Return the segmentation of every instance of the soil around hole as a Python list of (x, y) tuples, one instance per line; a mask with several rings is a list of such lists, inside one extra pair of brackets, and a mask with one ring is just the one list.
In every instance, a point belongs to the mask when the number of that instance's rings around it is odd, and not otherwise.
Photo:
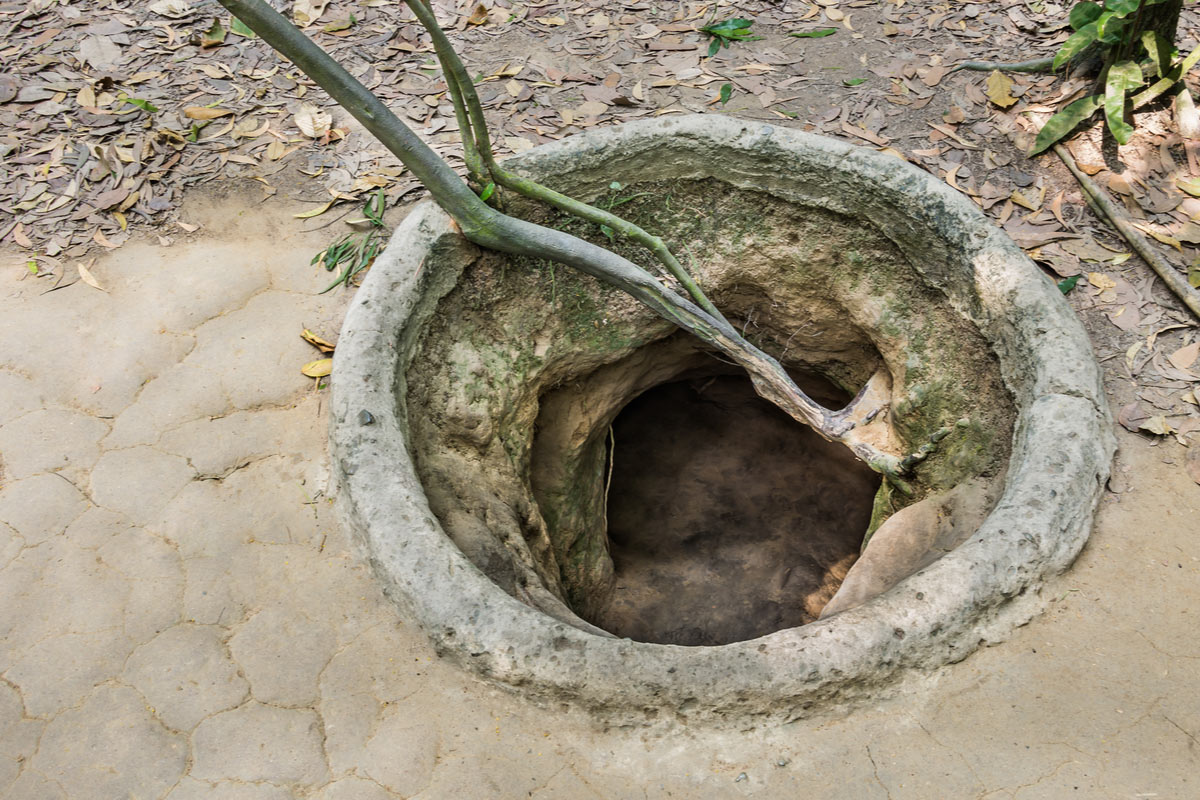
[(611, 598), (590, 621), (609, 632), (638, 641), (682, 645), (722, 645), (813, 622), (857, 559), (880, 478), (842, 447), (825, 441), (755, 394), (748, 378), (723, 375), (664, 384), (642, 394), (624, 408), (613, 423), (612, 475), (607, 504), (609, 540), (615, 571)]

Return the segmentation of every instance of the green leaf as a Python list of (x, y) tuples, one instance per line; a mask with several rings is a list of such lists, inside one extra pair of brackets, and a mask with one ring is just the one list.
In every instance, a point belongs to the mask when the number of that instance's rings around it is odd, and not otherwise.
[(224, 43), (226, 36), (226, 31), (218, 20), (214, 20), (210, 28), (203, 32), (201, 39), (201, 46), (206, 48), (216, 46)]
[(1125, 17), (1137, 10), (1140, 4), (1140, 0), (1105, 0), (1105, 8), (1114, 14), (1119, 17)]
[(733, 87), (731, 83), (726, 83), (721, 85), (719, 92), (719, 101), (723, 106), (728, 102), (732, 95)]
[[(386, 199), (384, 191), (381, 186), (370, 198), (364, 208), (364, 214), (372, 224), (378, 227), (383, 227), (383, 221), (382, 216), (386, 206)], [(486, 197), (481, 198), (486, 200)]]
[(708, 48), (707, 56), (710, 58), (716, 55), (716, 54), (721, 48), (723, 40), (719, 37), (713, 37)]
[(160, 109), (148, 101), (136, 98), (129, 97), (123, 94), (118, 97), (119, 100), (132, 105), (142, 110), (152, 114), (158, 112)]
[(1068, 38), (1062, 45), (1054, 57), (1053, 68), (1056, 71), (1081, 52), (1085, 48), (1099, 37), (1097, 23), (1093, 22), (1082, 27)]
[(609, 184), (609, 189), (615, 191), (619, 191), (623, 188), (619, 181), (614, 181)]
[(787, 33), (788, 36), (796, 38), (823, 38), (835, 34), (838, 28), (824, 28), (807, 31)]
[(1094, 94), (1071, 103), (1048, 120), (1036, 137), (1034, 145), (1030, 153), (1031, 156), (1042, 152), (1064, 137), (1079, 124), (1088, 118), (1103, 105), (1103, 96)]
[(489, 182), (484, 188), (480, 194), (480, 199), (485, 202), (492, 196), (495, 190), (495, 186), (494, 182)]
[(867, 78), (853, 78), (849, 79), (845, 79), (843, 82), (845, 86), (851, 87), (860, 85), (866, 82)]
[(1200, 197), (1200, 178), (1188, 178), (1186, 179), (1176, 179), (1176, 187), (1194, 197)]
[(716, 24), (700, 28), (701, 31), (715, 36), (735, 38), (747, 34), (750, 28), (753, 24), (753, 20), (744, 18), (731, 18)]
[(26, 263), (27, 268), (32, 275), (37, 275), (39, 271), (38, 263), (34, 260), (28, 260)]
[(1103, 44), (1115, 44), (1121, 41), (1122, 34), (1127, 26), (1126, 21), (1119, 16), (1111, 12), (1105, 12), (1096, 21), (1098, 39)]
[(1061, 292), (1065, 295), (1071, 292), (1075, 288), (1080, 276), (1079, 275), (1075, 275), (1058, 282), (1057, 286)]
[(1085, 0), (1076, 5), (1071, 11), (1069, 17), (1069, 22), (1072, 29), (1076, 31), (1088, 24), (1096, 20), (1104, 9), (1097, 3)]
[(229, 31), (246, 38), (256, 38), (257, 34), (251, 29), (236, 17), (231, 17)]
[(1156, 31), (1144, 31), (1141, 39), (1143, 47), (1154, 63), (1158, 77), (1163, 77), (1170, 68), (1175, 54), (1175, 49), (1171, 42)]
[(1126, 93), (1142, 85), (1142, 75), (1139, 66), (1129, 59), (1111, 66), (1107, 75), (1104, 105), (1108, 127), (1119, 144), (1127, 144), (1133, 133), (1133, 126), (1125, 120)]
[(599, 226), (601, 231), (610, 241), (614, 241), (615, 237), (615, 231), (610, 227), (603, 224)]

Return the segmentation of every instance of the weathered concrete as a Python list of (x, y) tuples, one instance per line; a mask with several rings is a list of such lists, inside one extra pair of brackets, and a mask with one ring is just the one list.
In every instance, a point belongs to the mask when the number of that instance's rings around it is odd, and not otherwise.
[[(1004, 800), (1059, 798), (1192, 797), (1200, 764), (1200, 642), (1194, 634), (1200, 598), (1200, 489), (1180, 470), (1181, 448), (1121, 432), (1121, 494), (1105, 494), (1094, 534), (1073, 567), (1041, 590), (1049, 609), (1003, 643), (905, 684), (895, 696), (840, 716), (732, 731), (698, 729), (685, 709), (660, 710), (652, 728), (602, 730), (571, 707), (537, 707), (439, 660), (413, 617), (398, 612), (335, 521), (325, 493), (327, 394), (297, 372), (286, 375), (281, 405), (237, 411), (216, 382), (197, 384), (195, 399), (179, 394), (179, 415), (127, 417), (131, 440), (192, 461), (198, 476), (145, 527), (94, 503), (87, 480), (48, 471), (17, 479), (0, 470), (0, 796), (7, 800), (112, 800), (117, 797), (217, 800), (400, 800), (367, 774), (421, 783), (420, 799), (499, 798), (650, 800), (807, 797)], [(203, 339), (199, 318), (244, 307), (247, 288), (288, 294), (276, 317), (248, 319), (237, 333), (295, 367), (316, 356), (297, 334), (305, 326), (332, 337), (342, 318), (346, 295), (313, 296), (329, 279), (307, 264), (331, 233), (301, 234), (291, 216), (309, 206), (262, 199), (255, 181), (226, 196), (190, 199), (183, 219), (203, 226), (193, 239), (171, 245), (128, 243), (91, 268), (109, 294), (79, 284), (50, 294), (29, 276), (22, 253), (0, 253), (0, 426), (40, 408), (80, 410), (106, 426), (137, 398), (119, 397), (101, 366), (134, 370), (142, 392), (176, 380), (176, 367), (135, 358), (157, 352), (156, 335)], [(313, 763), (288, 768), (299, 783), (250, 782), (236, 776), (270, 771), (264, 754), (201, 762), (206, 777), (196, 778), (197, 728), (224, 715), (224, 731), (242, 742), (261, 742), (274, 716), (227, 712), (265, 705), (249, 693), (253, 676), (228, 643), (267, 609), (288, 610), (337, 644), (317, 679), (318, 700), (297, 708), (324, 733), (314, 749), (303, 728), (284, 728)], [(205, 306), (175, 286), (190, 286), (199, 269), (217, 292)], [(123, 357), (95, 361), (108, 342), (122, 342)], [(279, 674), (298, 696), (309, 678)], [(88, 665), (60, 692), (56, 687), (75, 664)], [(164, 319), (185, 320), (166, 334), (155, 334)], [(420, 732), (407, 739), (398, 712)], [(385, 740), (395, 758), (378, 764)], [(216, 415), (187, 417), (194, 404)], [(11, 430), (6, 441), (39, 441)], [(162, 432), (159, 420), (188, 419)], [(98, 438), (100, 455), (114, 447)]]
[[(829, 699), (868, 696), (904, 667), (929, 667), (964, 658), (984, 640), (1000, 638), (1035, 612), (1038, 602), (1010, 603), (1068, 565), (1085, 542), (1113, 449), (1100, 378), (1083, 330), (1054, 286), (966, 200), (943, 184), (898, 159), (818, 137), (725, 118), (685, 117), (597, 131), (532, 151), (513, 163), (519, 169), (586, 198), (611, 181), (708, 178), (862, 221), (887, 235), (923, 279), (982, 334), (994, 351), (1019, 415), (1003, 498), (974, 537), (879, 598), (814, 624), (720, 647), (686, 648), (614, 640), (533, 598), (533, 583), (520, 579), (527, 605), (484, 576), (446, 536), (430, 509), (410, 453), (405, 382), (437, 300), (448, 291), (470, 255), (454, 251), (452, 226), (441, 211), (426, 205), (410, 215), (356, 297), (341, 335), (332, 413), (332, 445), (347, 521), (362, 540), (390, 592), (419, 619), (439, 649), (480, 673), (540, 697), (569, 699), (610, 711), (685, 705), (718, 716), (754, 713), (792, 718)], [(484, 410), (463, 411), (475, 430), (492, 430)]]

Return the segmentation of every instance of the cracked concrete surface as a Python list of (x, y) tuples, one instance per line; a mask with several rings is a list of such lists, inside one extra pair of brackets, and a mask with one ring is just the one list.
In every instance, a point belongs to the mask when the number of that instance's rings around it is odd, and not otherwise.
[(709, 731), (667, 714), (632, 729), (606, 729), (568, 708), (531, 706), (438, 661), (419, 631), (387, 601), (334, 519), (326, 490), (324, 397), (297, 369), (316, 355), (298, 336), (304, 326), (334, 336), (348, 297), (316, 294), (329, 279), (308, 264), (330, 232), (299, 233), (284, 201), (261, 204), (252, 189), (192, 200), (185, 216), (203, 228), (188, 242), (128, 244), (92, 267), (106, 293), (81, 284), (47, 294), (12, 251), (0, 266), (0, 798), (45, 800), (131, 797), (179, 800), (372, 800), (388, 798), (706, 798), (723, 797), (974, 798), (987, 799), (1194, 797), (1200, 781), (1200, 490), (1179, 469), (1177, 447), (1122, 434), (1118, 462), (1127, 490), (1105, 496), (1093, 538), (1074, 567), (1044, 590), (1048, 609), (1009, 641), (930, 674), (913, 676), (882, 702), (780, 727)]

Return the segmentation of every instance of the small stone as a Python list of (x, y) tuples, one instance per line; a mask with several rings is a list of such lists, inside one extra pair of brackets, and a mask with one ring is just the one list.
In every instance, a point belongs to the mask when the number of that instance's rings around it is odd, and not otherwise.
[(745, 772), (741, 772), (734, 780), (734, 782), (741, 782), (747, 780), (748, 776)]

